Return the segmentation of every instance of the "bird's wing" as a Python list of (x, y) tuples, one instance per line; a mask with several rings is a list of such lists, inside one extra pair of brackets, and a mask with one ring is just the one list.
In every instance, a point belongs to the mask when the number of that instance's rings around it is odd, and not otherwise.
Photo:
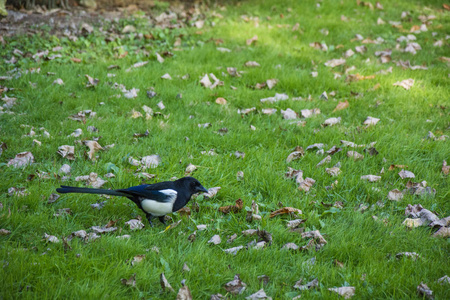
[(139, 185), (141, 186), (136, 186), (125, 189), (116, 190), (116, 191), (124, 193), (144, 199), (153, 200), (159, 202), (174, 202), (177, 196), (177, 192), (173, 189), (168, 188), (164, 189), (148, 189), (148, 187), (154, 185)]

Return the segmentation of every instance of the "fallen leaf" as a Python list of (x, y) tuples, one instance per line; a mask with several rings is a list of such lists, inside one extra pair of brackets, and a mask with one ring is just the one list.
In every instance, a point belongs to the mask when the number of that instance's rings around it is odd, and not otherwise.
[(247, 61), (244, 65), (244, 66), (249, 67), (260, 67), (260, 64), (255, 61)]
[(162, 74), (161, 79), (169, 80), (172, 80), (172, 78), (169, 73), (167, 73), (163, 75)]
[(429, 226), (434, 228), (436, 227), (440, 228), (441, 227), (446, 227), (450, 226), (450, 216), (446, 217), (439, 220), (433, 221), (429, 224)]
[(57, 153), (63, 157), (64, 158), (71, 160), (75, 160), (74, 147), (74, 146), (67, 145), (63, 145), (63, 146), (58, 147), (58, 149)]
[(90, 228), (94, 233), (101, 234), (108, 233), (116, 231), (119, 228), (115, 227), (110, 227), (102, 226), (104, 227), (97, 226), (93, 226)]
[(355, 287), (344, 286), (346, 287), (333, 288), (329, 288), (327, 289), (331, 291), (337, 293), (345, 299), (349, 299), (355, 295)]
[(220, 97), (216, 99), (215, 102), (220, 105), (226, 105), (227, 103), (226, 99), (221, 97)]
[(14, 159), (9, 160), (7, 164), (9, 166), (11, 166), (15, 168), (20, 168), (25, 167), (34, 163), (34, 157), (32, 153), (27, 151), (28, 152), (22, 152), (17, 154)]
[(415, 178), (415, 177), (414, 173), (410, 172), (411, 171), (404, 170), (402, 169), (398, 174), (402, 179), (409, 178)]
[(261, 299), (265, 299), (272, 300), (272, 297), (267, 296), (264, 290), (262, 289), (260, 289), (260, 290), (253, 294), (245, 298), (245, 299), (254, 300)]
[(315, 180), (311, 178), (305, 178), (305, 180), (299, 183), (299, 185), (298, 189), (303, 191), (308, 192), (312, 186), (315, 182)]
[(284, 214), (297, 215), (301, 215), (302, 213), (303, 212), (299, 209), (291, 207), (284, 207), (282, 208), (277, 210), (270, 213), (270, 218), (272, 218), (276, 216)]
[(184, 278), (181, 282), (182, 286), (179, 290), (177, 295), (176, 300), (192, 300), (193, 298), (191, 293), (189, 289), (185, 284), (185, 280)]
[(255, 43), (256, 43), (257, 39), (258, 41), (258, 36), (256, 35), (251, 38), (246, 40), (246, 44), (249, 46)]
[(156, 168), (162, 161), (159, 155), (152, 155), (143, 157), (142, 156), (141, 163), (143, 165), (144, 169), (147, 168)]
[(304, 290), (315, 289), (319, 287), (319, 282), (317, 278), (316, 278), (311, 281), (303, 285), (302, 284), (303, 280), (301, 279), (295, 283), (296, 284), (292, 287), (299, 290)]
[(381, 176), (371, 175), (364, 175), (359, 178), (362, 180), (366, 180), (372, 183), (375, 182), (379, 181), (381, 180)]
[(55, 236), (46, 234), (45, 232), (44, 235), (43, 240), (44, 238), (46, 242), (54, 243), (58, 243), (60, 242), (58, 238)]
[(340, 168), (336, 167), (331, 167), (333, 168), (327, 168), (325, 169), (326, 173), (327, 173), (331, 176), (333, 177), (338, 176), (341, 172)]
[(287, 228), (291, 229), (296, 228), (301, 224), (307, 221), (305, 220), (307, 219), (296, 219), (294, 220), (288, 221), (286, 225), (287, 227)]
[(349, 107), (349, 103), (347, 99), (345, 102), (339, 102), (335, 109), (332, 111), (334, 112), (345, 109)]
[(428, 187), (426, 181), (421, 181), (423, 182), (416, 183), (409, 181), (408, 181), (406, 185), (406, 189), (402, 192), (405, 193), (407, 192), (412, 195), (417, 195), (423, 197), (429, 196), (433, 196), (436, 194), (436, 190), (431, 188), (432, 187)]
[(256, 111), (256, 107), (251, 107), (253, 108), (242, 109), (244, 110), (238, 109), (237, 113), (239, 114), (246, 115), (250, 113), (251, 112)]
[(407, 80), (399, 81), (393, 84), (394, 86), (398, 86), (402, 87), (407, 90), (409, 90), (414, 84), (414, 80), (412, 79), (405, 79)]
[(134, 266), (141, 262), (145, 259), (145, 255), (136, 255), (138, 256), (134, 256), (132, 261), (131, 262), (132, 266)]
[(397, 189), (395, 189), (390, 191), (389, 191), (388, 195), (388, 199), (394, 201), (399, 201), (403, 199), (403, 193)]
[(2, 229), (4, 228), (0, 229), (0, 236), (3, 236), (11, 234), (11, 231), (10, 231), (6, 229)]
[(224, 249), (223, 251), (228, 254), (236, 255), (238, 251), (244, 248), (244, 246), (239, 246), (231, 248), (227, 249)]
[(296, 112), (289, 108), (288, 108), (285, 110), (282, 109), (280, 110), (283, 117), (283, 118), (287, 120), (296, 119), (298, 118), (298, 114)]
[(327, 156), (319, 162), (316, 166), (316, 168), (324, 164), (330, 163), (331, 161), (331, 156), (329, 155)]
[(287, 163), (289, 163), (302, 157), (303, 155), (304, 157), (304, 151), (302, 147), (298, 146), (297, 146), (294, 151), (289, 154), (286, 160)]
[(351, 158), (355, 161), (358, 161), (364, 159), (364, 155), (361, 154), (355, 151), (348, 151), (347, 153), (347, 157)]
[(337, 124), (341, 122), (341, 117), (331, 117), (333, 118), (326, 119), (322, 125), (325, 127), (328, 126), (332, 126)]
[(139, 230), (145, 227), (145, 226), (140, 220), (134, 219), (132, 219), (124, 223), (127, 225), (128, 225), (131, 230)]
[(231, 213), (229, 212), (237, 213), (241, 211), (243, 207), (243, 202), (241, 199), (237, 199), (235, 205), (224, 206), (219, 208), (218, 210), (223, 213), (226, 214)]
[(446, 160), (444, 160), (442, 166), (442, 173), (445, 175), (449, 175), (450, 170), (450, 166), (448, 165), (447, 164)]
[(438, 231), (433, 234), (433, 237), (439, 237), (446, 238), (450, 237), (450, 228), (448, 227), (441, 227)]
[(160, 284), (162, 288), (163, 292), (169, 291), (171, 292), (175, 292), (171, 285), (170, 284), (167, 280), (163, 272), (162, 274), (161, 272), (160, 277)]
[(88, 83), (86, 85), (87, 88), (92, 87), (94, 87), (98, 85), (99, 81), (99, 79), (95, 78), (95, 79), (90, 76), (87, 74), (84, 76), (88, 79)]
[(215, 235), (206, 243), (213, 243), (211, 244), (217, 245), (221, 243), (221, 239), (219, 235)]
[(380, 119), (369, 116), (368, 116), (364, 122), (363, 124), (368, 126), (375, 125), (380, 121)]
[(283, 94), (275, 93), (275, 96), (261, 99), (260, 100), (261, 103), (269, 102), (270, 103), (274, 103), (280, 101), (288, 100), (289, 98), (290, 97), (286, 94)]
[(398, 259), (401, 259), (403, 257), (409, 258), (415, 261), (420, 258), (420, 255), (415, 252), (399, 252), (401, 253), (397, 253), (395, 257)]
[(308, 118), (312, 116), (320, 114), (321, 112), (319, 108), (314, 108), (316, 109), (307, 109), (301, 110), (301, 114), (303, 118)]
[(225, 290), (233, 295), (235, 295), (242, 294), (246, 288), (247, 285), (243, 282), (241, 281), (240, 276), (239, 274), (236, 274), (233, 280), (229, 282), (224, 285)]
[(222, 187), (211, 187), (213, 188), (208, 188), (208, 192), (207, 193), (203, 193), (203, 196), (206, 198), (211, 198), (215, 197), (221, 188)]
[(325, 63), (324, 62), (325, 66), (333, 68), (335, 67), (346, 63), (346, 60), (342, 58), (338, 59), (333, 59)]
[(425, 297), (428, 299), (434, 299), (433, 291), (425, 284), (422, 281), (421, 284), (417, 286), (417, 291), (420, 297)]
[(127, 286), (134, 287), (136, 286), (136, 274), (134, 274), (128, 279), (123, 278), (120, 280), (122, 284)]
[(93, 161), (95, 161), (96, 160), (95, 153), (99, 151), (100, 150), (104, 150), (104, 149), (97, 141), (87, 140), (88, 141), (84, 141), (84, 143), (90, 150), (88, 154), (89, 158)]
[(282, 248), (283, 249), (294, 250), (294, 251), (299, 249), (299, 247), (294, 243), (289, 243), (285, 244)]
[(57, 79), (53, 82), (53, 85), (57, 84), (58, 85), (64, 85), (64, 83), (62, 79), (59, 78)]

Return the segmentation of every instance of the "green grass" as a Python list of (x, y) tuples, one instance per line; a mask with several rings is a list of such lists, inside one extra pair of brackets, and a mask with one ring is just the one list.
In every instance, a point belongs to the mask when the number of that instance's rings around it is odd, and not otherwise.
[[(450, 55), (445, 37), (450, 28), (449, 12), (442, 9), (442, 1), (385, 1), (383, 10), (371, 10), (352, 1), (324, 1), (318, 8), (315, 1), (245, 1), (222, 10), (215, 8), (224, 18), (213, 18), (208, 10), (206, 24), (199, 36), (194, 28), (166, 30), (150, 27), (141, 19), (122, 20), (114, 26), (133, 24), (143, 33), (152, 33), (157, 39), (147, 40), (126, 36), (107, 45), (99, 32), (74, 42), (46, 35), (4, 37), (7, 43), (0, 51), (1, 58), (10, 59), (15, 48), (32, 53), (62, 45), (63, 59), (37, 62), (29, 58), (18, 59), (22, 77), (0, 83), (15, 90), (1, 94), (19, 99), (10, 114), (0, 114), (0, 141), (8, 144), (0, 158), (1, 201), (0, 227), (11, 231), (10, 235), (0, 236), (1, 279), (0, 298), (173, 299), (176, 295), (160, 291), (159, 276), (163, 271), (176, 291), (184, 277), (195, 299), (209, 299), (211, 294), (227, 294), (223, 287), (237, 273), (248, 286), (243, 294), (235, 298), (242, 299), (263, 287), (256, 277), (265, 273), (271, 280), (263, 289), (274, 299), (289, 299), (301, 293), (304, 299), (338, 299), (328, 288), (347, 285), (356, 287), (355, 299), (414, 299), (419, 297), (416, 288), (422, 281), (432, 289), (437, 299), (449, 299), (449, 286), (436, 284), (437, 279), (450, 273), (449, 239), (434, 238), (428, 226), (409, 230), (402, 225), (406, 204), (420, 204), (444, 218), (449, 215), (450, 180), (441, 173), (442, 161), (450, 161), (449, 141), (422, 140), (430, 130), (437, 136), (449, 134), (449, 89), (448, 65), (438, 58)], [(46, 204), (48, 196), (62, 183), (55, 174), (66, 163), (72, 166), (71, 179), (63, 184), (82, 186), (73, 178), (95, 172), (104, 179), (109, 162), (119, 167), (115, 178), (110, 178), (104, 188), (122, 188), (142, 183), (133, 175), (136, 169), (127, 162), (127, 156), (139, 157), (159, 153), (163, 164), (147, 172), (158, 175), (154, 182), (182, 176), (189, 162), (200, 167), (193, 174), (205, 187), (222, 187), (216, 198), (198, 201), (201, 209), (188, 219), (173, 213), (174, 221), (182, 219), (180, 226), (162, 233), (164, 226), (157, 222), (155, 227), (132, 232), (123, 223), (143, 214), (130, 200), (119, 198), (106, 199), (91, 195), (66, 194), (53, 204)], [(289, 241), (302, 246), (308, 242), (285, 228), (288, 216), (268, 218), (279, 202), (302, 210), (305, 230), (319, 229), (328, 242), (320, 251), (291, 252), (280, 249)], [(296, 146), (306, 147), (314, 143), (340, 146), (340, 139), (365, 144), (376, 141), (377, 157), (364, 152), (365, 160), (354, 162), (346, 157), (347, 148), (332, 156), (331, 164), (316, 168), (316, 164), (325, 157), (309, 150), (301, 159), (286, 164), (286, 158)], [(436, 16), (426, 31), (415, 35), (422, 48), (416, 55), (393, 50), (392, 60), (410, 60), (412, 65), (426, 64), (428, 70), (404, 70), (393, 63), (381, 64), (373, 53), (396, 46), (395, 40), (421, 22), (416, 17), (424, 14)], [(435, 197), (421, 198), (407, 194), (400, 203), (387, 200), (388, 190), (404, 189), (407, 181), (388, 169), (391, 164), (407, 165), (416, 176), (415, 181), (425, 181), (438, 192)], [(71, 250), (65, 251), (62, 244), (46, 244), (42, 239), (43, 233), (64, 237), (75, 231), (117, 220), (119, 230), (87, 244), (75, 239), (70, 242)], [(242, 250), (235, 256), (225, 254), (222, 249), (248, 244), (254, 237), (243, 237), (239, 232), (249, 228), (261, 228), (273, 234), (273, 244), (261, 250)], [(349, 57), (345, 65), (330, 69), (323, 64), (362, 43), (352, 40), (356, 33), (373, 40), (380, 36), (386, 41), (381, 45), (367, 44), (368, 52)], [(217, 211), (217, 207), (233, 204), (239, 197), (248, 208), (255, 199), (262, 210), (262, 222), (247, 223), (244, 213), (224, 215)], [(281, 118), (280, 109), (320, 108), (321, 115), (307, 119), (303, 128)], [(296, 183), (283, 177), (289, 165), (317, 181), (309, 193), (298, 191)], [(345, 77), (335, 80), (332, 71), (342, 73), (353, 64), (357, 69), (353, 73), (368, 76), (393, 65), (393, 73), (347, 84)], [(84, 158), (87, 148), (74, 140), (98, 138), (101, 145), (116, 144), (110, 151), (101, 151), (96, 163)], [(36, 163), (23, 169), (14, 169), (3, 164), (22, 151), (32, 151)], [(156, 116), (150, 120), (130, 118), (132, 109), (141, 111), (144, 104), (159, 112), (156, 104), (161, 101), (167, 107), (161, 112), (169, 117)], [(199, 80), (204, 73), (213, 73), (226, 84), (211, 91), (200, 86)], [(113, 82), (140, 89), (136, 99), (115, 98), (121, 91), (110, 89)], [(313, 96), (311, 101), (285, 101), (261, 104), (259, 99), (286, 92), (291, 98)], [(320, 280), (320, 289), (300, 292), (291, 287), (301, 278), (306, 282), (316, 277)], [(67, 161), (55, 153), (60, 145), (75, 145), (76, 161)], [(95, 111), (98, 116), (83, 123), (68, 120), (68, 116), (87, 109)], [(22, 137), (31, 131), (22, 124), (34, 127), (38, 136), (44, 126), (52, 138), (36, 137), (43, 146), (33, 146), (33, 137)], [(280, 81), (273, 89), (254, 90), (249, 87), (275, 77)], [(401, 20), (406, 32), (387, 24), (389, 20), (400, 21), (401, 11), (410, 11), (410, 19)], [(24, 197), (7, 196), (9, 187), (25, 187), (30, 194)], [(419, 252), (420, 260), (394, 259), (396, 252)], [(160, 65), (152, 53), (171, 50), (175, 55)], [(360, 180), (360, 176), (379, 173), (384, 166), (381, 182), (369, 183)], [(332, 179), (324, 170), (340, 161), (342, 174)], [(227, 66), (246, 71), (240, 78), (221, 75)], [(329, 117), (342, 117), (340, 125), (323, 128), (319, 125)], [(208, 229), (198, 233), (193, 244), (187, 239), (198, 224), (208, 224)], [(125, 287), (119, 280), (136, 273), (136, 288)], [(27, 177), (37, 171), (48, 172), (52, 178), (27, 181)], [(101, 81), (96, 88), (85, 88), (85, 73)], [(392, 84), (408, 78), (416, 80), (409, 91)], [(332, 211), (320, 204), (343, 201), (345, 208)], [(132, 266), (126, 261), (141, 253), (147, 255), (142, 263)], [(376, 126), (366, 128), (362, 123), (369, 116), (381, 118)], [(325, 52), (311, 48), (309, 43), (326, 42), (330, 50)], [(52, 215), (60, 208), (71, 208), (72, 215), (57, 218)], [(218, 52), (213, 39), (221, 39), (231, 53)], [(236, 110), (254, 106), (258, 112), (241, 117)], [(220, 234), (223, 243), (215, 247), (206, 243), (215, 234)], [(147, 65), (129, 72), (124, 71), (138, 61), (150, 61)], [(173, 51), (172, 46), (177, 36), (182, 36), (182, 51)], [(338, 102), (349, 100), (350, 108), (333, 112)], [(244, 15), (259, 18), (259, 27), (240, 18)], [(260, 62), (261, 68), (247, 68), (242, 65), (249, 60)], [(268, 117), (259, 111), (270, 106), (279, 110)], [(361, 202), (371, 206), (364, 214), (354, 210)], [(89, 204), (107, 200), (102, 210), (93, 210)], [(337, 93), (327, 101), (318, 98), (324, 91)], [(158, 96), (149, 100), (145, 91), (153, 86)], [(258, 34), (257, 44), (248, 47), (244, 41)], [(78, 128), (84, 130), (80, 138), (66, 137)], [(0, 64), (0, 76), (16, 66)], [(137, 139), (132, 135), (149, 129), (150, 136)], [(239, 236), (231, 245), (226, 243), (226, 237), (235, 233)], [(40, 74), (23, 73), (31, 67), (41, 67)], [(245, 152), (245, 159), (236, 159), (233, 154), (236, 150)], [(225, 107), (214, 103), (217, 97), (227, 98)], [(215, 149), (217, 156), (206, 156), (199, 152)], [(118, 46), (130, 54), (120, 60)], [(63, 79), (65, 86), (51, 85), (56, 78)], [(432, 46), (437, 39), (444, 39), (444, 47)], [(215, 132), (225, 126), (229, 133), (222, 136)], [(181, 271), (184, 262), (192, 269), (188, 274)], [(98, 127), (98, 134), (87, 131), (88, 125)], [(130, 234), (131, 240), (118, 240), (116, 236)], [(236, 179), (238, 170), (246, 174), (241, 182)], [(122, 69), (106, 70), (110, 64), (118, 64)], [(82, 58), (82, 63), (71, 63), (70, 57)], [(336, 259), (344, 264), (344, 269), (333, 266)], [(199, 128), (198, 123), (212, 123), (210, 128)], [(335, 180), (339, 182), (335, 189), (326, 190)], [(174, 80), (159, 79), (168, 72)], [(290, 30), (298, 22), (302, 32)], [(314, 69), (320, 74), (315, 79), (309, 75)], [(327, 37), (319, 32), (324, 27), (330, 32)], [(317, 262), (311, 267), (307, 262), (314, 256)], [(375, 25), (379, 16), (386, 25)], [(374, 215), (388, 223), (373, 221)], [(341, 21), (341, 14), (349, 18), (348, 22)], [(186, 74), (190, 76), (186, 81), (178, 78)], [(379, 200), (385, 204), (382, 208), (375, 205)], [(151, 57), (146, 57), (142, 50), (150, 51)], [(150, 249), (155, 246), (160, 249), (159, 254)], [(117, 76), (109, 79), (106, 73), (113, 73)], [(38, 84), (33, 90), (29, 82)], [(379, 82), (380, 89), (371, 90)]]

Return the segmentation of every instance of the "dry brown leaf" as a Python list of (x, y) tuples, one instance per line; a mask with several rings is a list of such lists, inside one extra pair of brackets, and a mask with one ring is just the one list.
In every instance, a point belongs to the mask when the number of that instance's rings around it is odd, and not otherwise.
[(375, 125), (380, 121), (380, 119), (369, 116), (368, 116), (364, 122), (363, 123), (363, 124), (368, 126)]
[(144, 169), (147, 168), (154, 168), (158, 167), (162, 160), (159, 155), (149, 155), (151, 156), (146, 156), (142, 157), (141, 162), (142, 165)]
[(203, 193), (203, 196), (206, 198), (211, 198), (215, 197), (221, 188), (222, 187), (211, 187), (213, 188), (208, 188), (208, 192), (207, 193)]
[(246, 115), (254, 111), (256, 111), (256, 107), (251, 107), (253, 108), (241, 109), (243, 110), (239, 109), (238, 109), (237, 113), (239, 114)]
[(15, 168), (20, 168), (25, 167), (34, 163), (34, 157), (32, 153), (27, 151), (28, 152), (22, 152), (17, 154), (14, 159), (9, 160), (7, 164), (9, 166), (11, 166)]
[(298, 118), (298, 114), (293, 110), (289, 108), (288, 108), (285, 110), (282, 109), (280, 110), (283, 117), (283, 119), (288, 120), (296, 119)]
[(305, 220), (307, 219), (296, 219), (294, 220), (288, 221), (286, 225), (287, 227), (287, 228), (291, 229), (296, 228), (301, 224), (307, 221)]
[(417, 286), (417, 291), (420, 297), (425, 297), (428, 299), (429, 299), (433, 300), (434, 298), (433, 292), (427, 285), (422, 282), (421, 283), (421, 284)]
[(47, 242), (55, 243), (59, 243), (60, 242), (58, 238), (55, 236), (46, 234), (45, 232), (44, 235), (43, 239)]
[(225, 290), (233, 295), (235, 295), (242, 294), (246, 288), (247, 285), (243, 282), (241, 281), (240, 276), (239, 274), (236, 274), (233, 280), (229, 282), (224, 285)]
[(279, 215), (286, 214), (291, 214), (295, 216), (296, 215), (301, 215), (302, 213), (303, 212), (299, 209), (291, 207), (284, 207), (282, 208), (270, 213), (270, 218), (272, 218)]
[(95, 87), (99, 83), (99, 79), (95, 78), (95, 79), (90, 76), (87, 74), (84, 76), (88, 79), (88, 83), (86, 85), (87, 88), (91, 87)]
[(329, 155), (327, 156), (316, 165), (316, 168), (324, 164), (330, 163), (331, 161), (331, 156)]
[(134, 274), (128, 279), (122, 278), (121, 281), (122, 284), (127, 286), (134, 287), (136, 286), (136, 274)]
[(134, 266), (141, 262), (145, 259), (145, 255), (136, 255), (138, 256), (134, 256), (132, 261), (131, 262), (132, 266)]
[(102, 226), (104, 227), (97, 226), (93, 226), (90, 228), (94, 233), (101, 234), (108, 233), (116, 231), (119, 228), (115, 227), (110, 227)]
[(243, 246), (238, 246), (236, 247), (231, 248), (227, 249), (224, 249), (223, 251), (228, 254), (236, 255), (238, 251), (239, 251), (245, 247)]
[(128, 225), (131, 230), (139, 230), (145, 227), (145, 226), (140, 220), (136, 219), (132, 219), (124, 223), (127, 225)]
[(405, 79), (407, 80), (399, 81), (393, 84), (394, 86), (398, 86), (402, 87), (407, 90), (409, 90), (414, 84), (414, 79)]
[(167, 73), (163, 75), (162, 74), (161, 79), (172, 80), (172, 78), (169, 73)]
[(409, 178), (415, 178), (415, 177), (414, 173), (410, 172), (411, 171), (404, 170), (402, 169), (398, 174), (402, 179)]
[(395, 257), (397, 258), (395, 259), (401, 259), (403, 257), (412, 259), (414, 261), (418, 260), (420, 257), (420, 255), (418, 253), (414, 252), (399, 252), (401, 253), (397, 253)]
[(162, 288), (163, 292), (166, 292), (166, 290), (171, 292), (175, 292), (171, 285), (170, 284), (167, 280), (163, 272), (162, 274), (161, 272), (160, 277), (160, 284)]
[(438, 231), (433, 234), (433, 237), (441, 237), (446, 238), (450, 237), (450, 228), (448, 227), (441, 227)]
[(256, 43), (257, 39), (258, 41), (258, 36), (256, 35), (251, 38), (246, 40), (246, 44), (249, 46), (255, 43)]
[(445, 175), (449, 175), (450, 170), (450, 166), (448, 165), (447, 164), (446, 160), (444, 160), (442, 166), (442, 173)]
[(293, 152), (289, 154), (286, 160), (287, 163), (289, 163), (300, 158), (300, 157), (304, 156), (304, 151), (302, 147), (298, 146), (297, 146)]
[(67, 145), (63, 145), (63, 146), (58, 147), (58, 149), (57, 153), (63, 157), (64, 158), (71, 160), (75, 160), (74, 147), (74, 146)]
[(0, 236), (3, 236), (11, 234), (11, 231), (10, 231), (6, 229), (2, 229), (4, 228), (0, 229)]
[(305, 178), (305, 180), (299, 183), (299, 185), (298, 189), (303, 191), (308, 192), (311, 188), (312, 186), (315, 182), (315, 180), (311, 178)]
[(96, 141), (88, 140), (84, 142), (84, 143), (90, 150), (88, 154), (90, 159), (93, 161), (97, 160), (96, 159), (95, 153), (99, 151), (100, 150), (104, 150), (104, 148)]
[(219, 208), (218, 210), (223, 213), (226, 214), (231, 213), (229, 212), (237, 213), (241, 211), (243, 207), (243, 202), (241, 199), (237, 199), (235, 205), (224, 206)]
[(347, 153), (347, 157), (351, 158), (355, 161), (358, 161), (364, 159), (364, 155), (361, 154), (356, 151), (348, 151)]
[(319, 287), (319, 282), (317, 278), (316, 278), (311, 281), (303, 285), (302, 284), (303, 280), (301, 279), (297, 281), (293, 287), (296, 289), (300, 290), (304, 290), (315, 289)]
[(284, 249), (293, 250), (294, 250), (294, 251), (299, 249), (299, 247), (294, 243), (289, 243), (285, 244), (282, 248), (282, 250)]
[(446, 227), (450, 226), (450, 216), (446, 217), (439, 220), (434, 221), (428, 225), (431, 227), (438, 227), (438, 228), (442, 227)]
[(255, 61), (247, 61), (244, 65), (244, 66), (249, 67), (260, 67), (260, 64)]
[(192, 294), (191, 293), (189, 289), (185, 283), (185, 279), (183, 279), (181, 283), (182, 285), (182, 286), (179, 290), (177, 295), (176, 300), (193, 300)]
[(224, 98), (220, 97), (216, 99), (215, 102), (216, 103), (220, 105), (224, 105), (227, 104), (227, 100)]
[(329, 288), (327, 289), (338, 294), (346, 299), (349, 299), (355, 295), (355, 287), (350, 287), (346, 286), (346, 287), (333, 288)]
[(338, 176), (341, 172), (340, 168), (336, 167), (331, 167), (333, 168), (327, 168), (325, 169), (326, 173), (327, 173), (331, 176), (333, 177)]
[(246, 299), (250, 300), (254, 300), (263, 299), (272, 300), (272, 297), (267, 296), (264, 290), (262, 289), (260, 289), (260, 290), (253, 294), (245, 298)]
[(346, 60), (342, 58), (338, 59), (333, 59), (329, 61), (328, 60), (325, 64), (325, 66), (333, 68), (340, 65), (345, 64)]
[(186, 168), (185, 170), (185, 174), (186, 176), (193, 173), (197, 168), (198, 167), (190, 163)]
[(337, 124), (341, 122), (341, 117), (331, 117), (333, 118), (326, 119), (322, 125), (322, 126), (326, 127), (328, 126), (332, 126)]
[(215, 235), (206, 243), (213, 243), (211, 244), (217, 245), (221, 243), (221, 239), (219, 235)]
[(366, 180), (372, 183), (375, 182), (379, 181), (381, 180), (381, 176), (371, 175), (364, 175), (359, 178), (362, 180)]
[(403, 196), (404, 196), (402, 192), (397, 189), (392, 189), (394, 190), (389, 191), (388, 195), (388, 199), (394, 201), (398, 201), (402, 200)]
[(349, 107), (349, 103), (347, 99), (346, 101), (342, 102), (339, 102), (335, 109), (332, 111), (334, 112), (345, 109)]

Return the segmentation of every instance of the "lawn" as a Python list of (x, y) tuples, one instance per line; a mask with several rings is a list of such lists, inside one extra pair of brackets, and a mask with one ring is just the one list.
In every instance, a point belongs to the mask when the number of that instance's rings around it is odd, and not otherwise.
[[(184, 11), (173, 8), (177, 15), (163, 13), (163, 4), (152, 12), (133, 11), (121, 19), (99, 17), (85, 26), (82, 22), (66, 28), (37, 23), (30, 28), (33, 34), (5, 34), (0, 49), (0, 96), (3, 101), (0, 113), (0, 230), (1, 285), (0, 299), (47, 299), (175, 299), (183, 278), (194, 299), (246, 298), (262, 289), (273, 299), (334, 299), (343, 298), (329, 288), (347, 287), (355, 299), (449, 299), (450, 284), (437, 281), (450, 273), (448, 218), (431, 224), (450, 215), (449, 169), (445, 162), (450, 160), (449, 40), (450, 24), (449, 8), (440, 1), (382, 1), (380, 6), (369, 2), (323, 0), (319, 1), (243, 1), (199, 7)], [(66, 194), (54, 200), (52, 195), (60, 185), (86, 186), (95, 185), (113, 189), (180, 178), (187, 175), (197, 178), (206, 188), (221, 187), (215, 195), (194, 197), (185, 211), (171, 214), (168, 228), (156, 220), (152, 228), (136, 205), (126, 198), (81, 194)], [(226, 285), (238, 274), (247, 287), (240, 293)], [(30, 152), (34, 158), (22, 164), (13, 159), (21, 152)], [(132, 230), (126, 222), (141, 218), (145, 228)], [(145, 166), (141, 159), (158, 154), (158, 164)], [(161, 288), (160, 279), (162, 272), (175, 291)], [(244, 204), (225, 215), (224, 206), (234, 205), (239, 198)], [(97, 141), (103, 149), (90, 150), (85, 141)], [(95, 235), (95, 226), (107, 226), (112, 231)], [(274, 216), (273, 212), (285, 207), (299, 209)], [(88, 238), (73, 237), (72, 233), (85, 229)], [(221, 243), (209, 242), (215, 234), (220, 236)], [(433, 296), (419, 287), (421, 283), (426, 284)], [(254, 235), (243, 234), (248, 229), (260, 230)], [(245, 246), (233, 254), (224, 250)]]

